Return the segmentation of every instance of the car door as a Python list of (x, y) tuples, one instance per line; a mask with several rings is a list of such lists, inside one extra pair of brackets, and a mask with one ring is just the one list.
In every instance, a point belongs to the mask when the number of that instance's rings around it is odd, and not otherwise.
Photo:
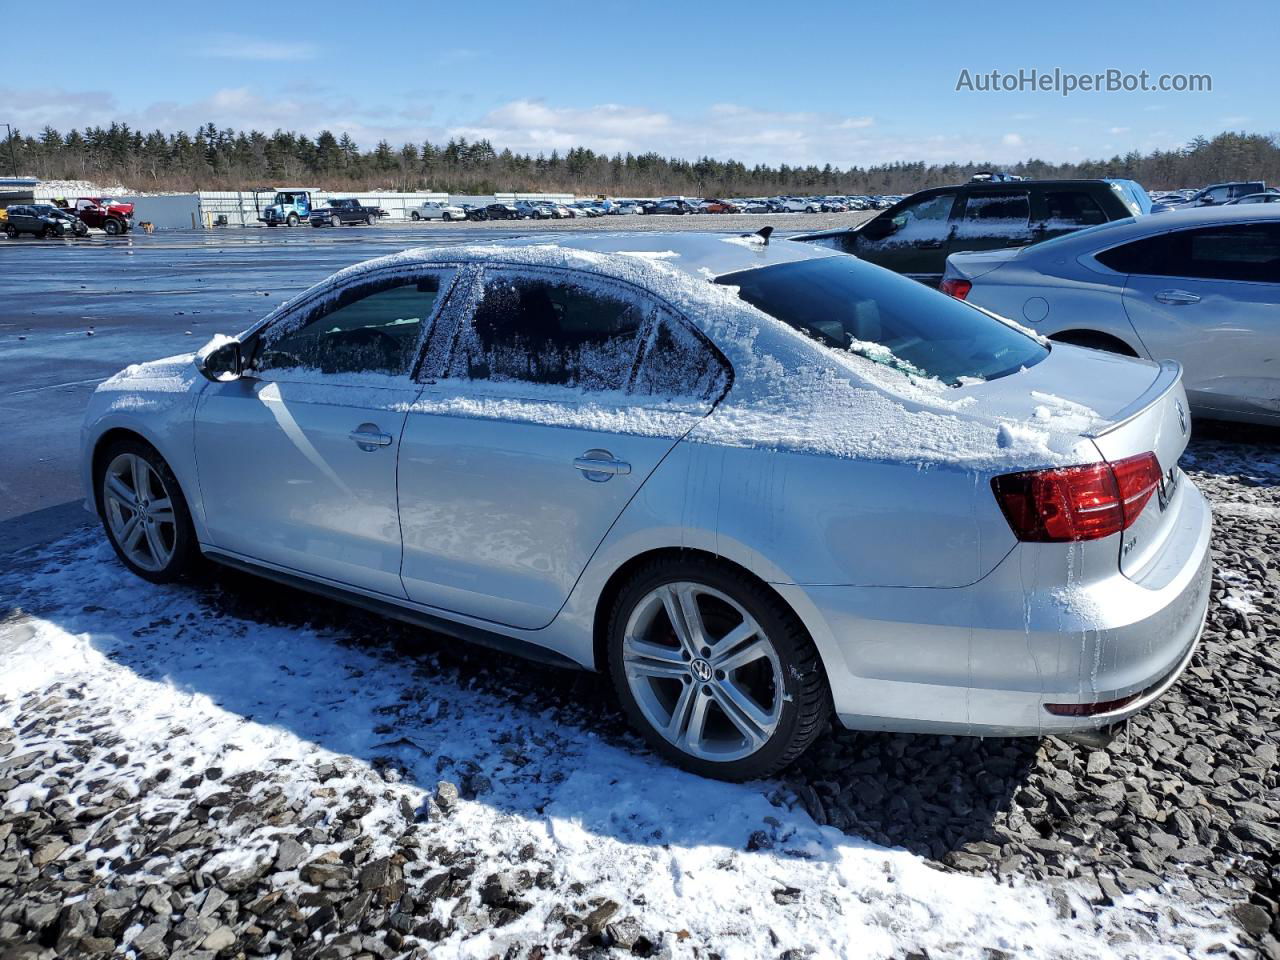
[(1184, 366), (1184, 382), (1191, 402), (1200, 410), (1280, 419), (1280, 222), (1223, 224), (1175, 231), (1132, 245), (1133, 251), (1112, 251), (1111, 260), (1128, 252), (1134, 268), (1126, 282), (1123, 300), (1129, 318), (1152, 358), (1174, 358)]
[(429, 383), (407, 417), (400, 459), (400, 513), (404, 539), (403, 579), (409, 599), (463, 615), (525, 629), (541, 628), (553, 620), (606, 532), (670, 449), (717, 401), (728, 383), (727, 365), (706, 339), (640, 289), (573, 270), (490, 267), (475, 276), (470, 293), (453, 299), (477, 304), (456, 318), (456, 328)]
[(951, 234), (945, 256), (957, 252), (970, 252), (1024, 246), (1032, 241), (1030, 189), (973, 189), (965, 196), (955, 229)]
[(400, 575), (401, 546), (396, 489), (396, 463), (406, 411), (422, 387), (411, 377), (425, 336), (454, 275), (448, 269), (379, 270), (305, 301), (244, 343), (248, 372), (237, 380), (212, 384), (203, 392), (195, 415), (195, 447), (201, 497), (211, 546), (219, 550), (365, 590), (404, 598)]
[(949, 237), (954, 225), (952, 218), (958, 194), (957, 190), (932, 191), (920, 198), (911, 198), (870, 221), (853, 235), (856, 239), (854, 248), (846, 251), (883, 267), (935, 286), (940, 282), (944, 271)]

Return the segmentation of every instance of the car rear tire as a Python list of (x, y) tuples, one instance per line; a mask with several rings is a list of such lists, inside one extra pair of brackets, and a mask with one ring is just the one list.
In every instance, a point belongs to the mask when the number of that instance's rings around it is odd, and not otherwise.
[(735, 568), (698, 557), (657, 559), (640, 569), (620, 591), (610, 616), (607, 635), (609, 673), (625, 714), (648, 743), (667, 760), (700, 775), (732, 782), (769, 776), (796, 760), (826, 727), (831, 713), (831, 696), (818, 652), (799, 618), (768, 587)]
[(104, 223), (104, 229), (107, 234), (111, 236), (119, 235), (122, 231), (119, 221), (109, 217)]
[(299, 223), (299, 219), (296, 214), (290, 213), (286, 220), (286, 225), (289, 227), (296, 227)]
[(372, 226), (374, 221), (372, 215), (368, 214), (365, 218), (364, 223), (368, 226)]
[(420, 221), (422, 216), (416, 211), (412, 211), (410, 215), (411, 220), (416, 221)]
[(110, 543), (123, 564), (138, 576), (155, 583), (172, 582), (191, 572), (197, 561), (199, 552), (188, 506), (173, 472), (155, 449), (139, 439), (123, 439), (113, 443), (96, 458), (95, 487), (99, 515)]

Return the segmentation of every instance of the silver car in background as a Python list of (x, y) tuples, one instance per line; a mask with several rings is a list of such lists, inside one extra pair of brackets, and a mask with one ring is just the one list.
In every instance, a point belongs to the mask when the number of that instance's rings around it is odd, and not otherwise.
[(770, 774), (800, 755), (835, 717), (851, 728), (972, 734), (1075, 734), (1110, 727), (1163, 694), (1192, 657), (1210, 595), (1209, 508), (1177, 465), (1189, 433), (1179, 368), (1051, 343), (875, 265), (810, 244), (764, 235), (619, 234), (525, 243), (413, 250), (350, 267), (291, 300), (235, 338), (217, 337), (199, 353), (129, 367), (95, 392), (83, 423), (83, 472), (88, 498), (123, 564), (156, 583), (181, 577), (198, 554), (461, 637), (608, 674), (630, 720), (662, 755), (700, 774), (736, 780)]
[(1280, 423), (1280, 206), (1239, 205), (1177, 210), (1157, 218), (1116, 221), (1014, 250), (954, 254), (948, 259), (942, 290), (1031, 327), (1056, 340), (1152, 359), (1173, 358), (1183, 366), (1185, 387), (1194, 413), (1208, 417), (1269, 424)]

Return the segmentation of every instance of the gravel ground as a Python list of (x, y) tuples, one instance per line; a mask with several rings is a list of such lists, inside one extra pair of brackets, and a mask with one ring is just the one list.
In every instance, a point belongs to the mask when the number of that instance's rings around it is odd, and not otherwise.
[[(1106, 750), (1039, 741), (832, 732), (780, 780), (732, 788), (665, 772), (626, 730), (599, 680), (481, 653), (238, 574), (215, 572), (188, 588), (135, 587), (90, 530), (23, 559), (0, 583), (0, 653), (7, 663), (0, 703), (0, 958), (123, 954), (146, 958), (477, 956), (536, 958), (550, 955), (1011, 957), (1280, 956), (1280, 796), (1276, 793), (1280, 667), (1269, 645), (1280, 611), (1280, 456), (1271, 433), (1199, 425), (1183, 465), (1214, 504), (1216, 574), (1204, 643), (1184, 678)], [(718, 842), (714, 821), (680, 817), (703, 802), (758, 804), (758, 828), (717, 849), (715, 865), (744, 882), (757, 854), (770, 854), (767, 876), (719, 904), (748, 911), (736, 928), (661, 897), (666, 886), (692, 885), (699, 874), (673, 852)], [(922, 897), (910, 864), (917, 856), (958, 883), (981, 883), (973, 930), (957, 927), (943, 892)], [(1043, 895), (1049, 910), (1020, 934), (999, 927), (1010, 906), (1001, 893)], [(47, 634), (65, 638), (56, 679), (15, 655)], [(829, 850), (871, 858), (827, 884)], [(584, 802), (613, 791), (621, 795), (603, 812)], [(525, 820), (543, 817), (555, 824), (550, 841)], [(563, 823), (594, 828), (580, 843)], [(279, 731), (306, 734), (307, 751)]]

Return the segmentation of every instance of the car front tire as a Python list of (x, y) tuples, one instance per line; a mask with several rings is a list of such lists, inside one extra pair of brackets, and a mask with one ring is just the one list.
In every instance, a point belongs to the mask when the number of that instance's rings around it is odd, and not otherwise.
[(114, 442), (96, 458), (95, 487), (99, 515), (110, 543), (123, 564), (137, 575), (154, 583), (170, 583), (192, 572), (199, 555), (188, 506), (173, 472), (155, 449), (139, 439), (124, 439)]
[(609, 673), (625, 714), (649, 745), (668, 760), (696, 774), (729, 781), (742, 781), (771, 775), (797, 759), (826, 727), (831, 713), (831, 696), (817, 649), (799, 619), (768, 587), (739, 570), (706, 558), (658, 559), (640, 569), (620, 591), (611, 613), (607, 632)]

